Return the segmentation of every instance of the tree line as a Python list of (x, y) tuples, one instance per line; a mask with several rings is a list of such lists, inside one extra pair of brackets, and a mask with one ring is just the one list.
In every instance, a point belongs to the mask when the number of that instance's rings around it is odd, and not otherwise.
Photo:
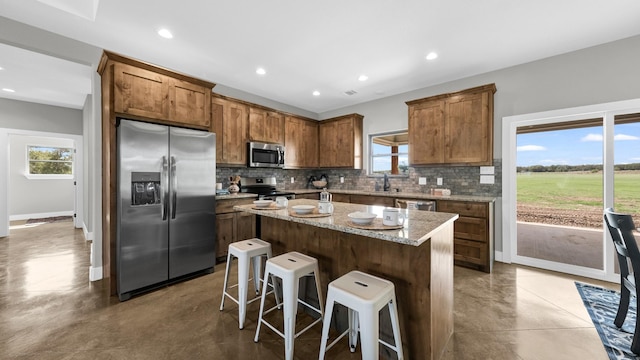
[[(595, 172), (602, 171), (603, 167), (602, 165), (590, 165), (553, 165), (545, 166), (541, 165), (525, 166), (517, 166), (517, 172), (578, 172), (576, 171), (585, 172)], [(633, 163), (629, 164), (622, 164), (614, 165), (614, 171), (636, 170), (640, 170), (640, 163)]]

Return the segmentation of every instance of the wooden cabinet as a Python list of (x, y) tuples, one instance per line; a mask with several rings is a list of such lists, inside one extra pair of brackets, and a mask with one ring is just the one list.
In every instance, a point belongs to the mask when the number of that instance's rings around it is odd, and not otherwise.
[(337, 193), (332, 193), (332, 201), (337, 202), (351, 203), (351, 197), (349, 194)]
[(172, 124), (185, 125), (189, 127), (209, 130), (211, 124), (210, 109), (211, 86), (207, 86), (169, 76), (162, 73), (126, 63), (115, 62), (113, 70), (114, 82), (114, 111), (125, 116), (130, 116)]
[(495, 83), (450, 94), (445, 94), (407, 102), (409, 109), (409, 165), (451, 164), (472, 165), (491, 165), (493, 161), (493, 95), (496, 90)]
[(269, 143), (284, 144), (284, 114), (277, 112), (255, 107), (250, 107), (249, 114), (249, 137), (250, 141), (264, 142)]
[(316, 168), (318, 165), (318, 121), (302, 119), (294, 116), (286, 116), (285, 121), (285, 138), (284, 142), (285, 148), (285, 168)]
[(228, 251), (228, 247), (230, 243), (238, 241), (252, 238), (256, 236), (256, 215), (244, 212), (237, 212), (232, 209), (236, 205), (250, 204), (256, 199), (252, 198), (243, 198), (241, 199), (229, 199), (217, 200), (216, 207), (216, 258), (220, 261), (225, 261)]
[(335, 168), (339, 167), (344, 168), (362, 169), (363, 161), (363, 145), (362, 141), (363, 123), (363, 116), (358, 114), (351, 114), (335, 118), (321, 121), (319, 124), (319, 134), (318, 141), (320, 145), (319, 152), (319, 167), (330, 168)]
[(353, 203), (368, 205), (373, 205), (389, 207), (395, 207), (395, 199), (391, 197), (382, 196), (362, 195), (350, 194), (350, 202)]
[(295, 197), (295, 199), (306, 199), (319, 200), (319, 192), (314, 192), (312, 193), (296, 194)]
[(211, 103), (212, 123), (212, 130), (216, 135), (216, 160), (218, 165), (247, 165), (247, 151), (249, 115), (248, 105), (218, 96), (214, 96)]
[(438, 200), (437, 205), (437, 211), (441, 212), (454, 213), (459, 214), (459, 218), (455, 221), (454, 228), (454, 260), (456, 265), (474, 268), (490, 273), (493, 265), (494, 255), (493, 203)]

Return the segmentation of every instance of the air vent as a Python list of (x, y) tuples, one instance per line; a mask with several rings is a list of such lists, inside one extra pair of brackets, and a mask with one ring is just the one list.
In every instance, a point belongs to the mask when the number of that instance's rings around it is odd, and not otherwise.
[(351, 96), (356, 94), (358, 93), (354, 90), (348, 90), (350, 91), (345, 91), (345, 94)]

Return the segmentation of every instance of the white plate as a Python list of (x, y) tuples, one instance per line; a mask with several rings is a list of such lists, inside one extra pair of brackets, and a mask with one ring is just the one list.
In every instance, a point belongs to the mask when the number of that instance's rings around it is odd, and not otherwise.
[(298, 214), (308, 214), (312, 212), (315, 207), (314, 205), (297, 205), (290, 207)]
[(256, 207), (262, 207), (260, 208), (268, 207), (274, 202), (271, 200), (255, 200), (253, 202)]
[(360, 225), (367, 225), (372, 223), (373, 221), (377, 216), (376, 214), (364, 212), (355, 212), (348, 214), (348, 216), (351, 220), (354, 223)]

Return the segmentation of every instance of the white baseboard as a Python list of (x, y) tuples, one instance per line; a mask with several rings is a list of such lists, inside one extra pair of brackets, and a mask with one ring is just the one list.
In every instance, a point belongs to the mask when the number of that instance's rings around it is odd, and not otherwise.
[(503, 256), (503, 252), (501, 251), (494, 251), (494, 260), (500, 262), (506, 262)]
[(90, 267), (89, 269), (90, 281), (94, 281), (101, 280), (103, 277), (103, 268), (101, 267)]
[(63, 216), (73, 216), (73, 210), (69, 211), (54, 212), (44, 213), (21, 214), (15, 215), (10, 215), (9, 219), (10, 221), (23, 220), (52, 217)]
[(94, 236), (93, 232), (89, 232), (86, 226), (87, 225), (83, 223), (82, 226), (83, 233), (86, 241), (91, 241), (95, 238), (92, 236)]

